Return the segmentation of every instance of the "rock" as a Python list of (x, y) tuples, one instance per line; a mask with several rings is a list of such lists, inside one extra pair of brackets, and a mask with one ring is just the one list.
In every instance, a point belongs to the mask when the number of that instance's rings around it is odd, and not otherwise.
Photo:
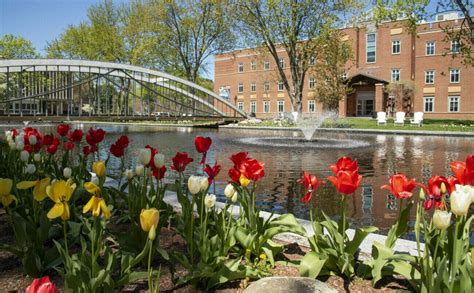
[(267, 277), (251, 283), (251, 284), (248, 288), (244, 290), (244, 293), (258, 293), (262, 292), (281, 293), (293, 292), (296, 293), (336, 293), (337, 290), (318, 280), (310, 278), (302, 277)]

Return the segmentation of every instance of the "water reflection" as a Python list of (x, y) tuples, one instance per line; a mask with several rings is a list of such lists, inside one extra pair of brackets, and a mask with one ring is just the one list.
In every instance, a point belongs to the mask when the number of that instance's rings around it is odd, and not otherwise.
[[(186, 127), (161, 127), (157, 126), (99, 125), (108, 133), (102, 146), (100, 154), (103, 159), (108, 155), (108, 147), (122, 134), (127, 134), (131, 141), (126, 160), (127, 167), (135, 166), (138, 162), (137, 149), (149, 144), (165, 154), (168, 165), (177, 151), (187, 151), (196, 161), (186, 169), (187, 175), (203, 173), (198, 163), (201, 157), (194, 149), (194, 139), (195, 135), (210, 136), (213, 140), (213, 146), (208, 154), (208, 162), (212, 165), (217, 160), (222, 166), (222, 170), (211, 189), (216, 191), (220, 200), (224, 201), (223, 190), (228, 180), (227, 171), (233, 166), (229, 159), (231, 154), (240, 151), (248, 151), (250, 156), (265, 162), (266, 175), (258, 186), (257, 206), (265, 210), (279, 212), (290, 212), (301, 218), (309, 218), (308, 208), (298, 200), (304, 193), (300, 185), (295, 181), (302, 176), (302, 170), (308, 171), (323, 180), (331, 174), (327, 166), (333, 163), (342, 155), (350, 156), (358, 161), (361, 174), (364, 178), (360, 187), (349, 201), (349, 215), (354, 226), (373, 225), (385, 230), (390, 227), (397, 215), (398, 201), (388, 196), (388, 192), (381, 190), (380, 186), (387, 183), (388, 177), (397, 172), (403, 172), (409, 177), (426, 183), (431, 175), (452, 175), (448, 164), (454, 160), (464, 160), (468, 154), (473, 153), (474, 143), (473, 138), (385, 135), (316, 133), (314, 137), (334, 139), (341, 138), (369, 141), (370, 147), (355, 149), (336, 149), (272, 148), (243, 144), (237, 139), (249, 137), (285, 137), (292, 138), (296, 135), (302, 136), (299, 132), (291, 131), (215, 129), (201, 129)], [(324, 210), (327, 214), (334, 215), (338, 213), (339, 196), (335, 194), (335, 189), (329, 184), (324, 184), (315, 192), (313, 204)], [(119, 160), (111, 157), (109, 169), (118, 174)], [(171, 183), (177, 174), (168, 168), (166, 178)], [(81, 123), (73, 126), (87, 130), (91, 125)], [(40, 126), (41, 131), (51, 131), (54, 127)]]

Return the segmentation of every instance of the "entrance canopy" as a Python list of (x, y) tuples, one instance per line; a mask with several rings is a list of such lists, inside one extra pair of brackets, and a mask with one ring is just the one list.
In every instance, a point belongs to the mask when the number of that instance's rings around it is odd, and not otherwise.
[(388, 81), (364, 74), (357, 74), (352, 77), (350, 77), (347, 81), (349, 86), (373, 86), (381, 83), (385, 85), (389, 83)]

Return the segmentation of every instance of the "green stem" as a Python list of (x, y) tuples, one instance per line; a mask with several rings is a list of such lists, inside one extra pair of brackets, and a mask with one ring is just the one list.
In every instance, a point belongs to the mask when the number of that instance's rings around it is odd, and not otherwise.
[(148, 282), (149, 292), (154, 292), (153, 287), (153, 282), (151, 265), (152, 255), (153, 241), (149, 239), (146, 241), (150, 241), (150, 245), (148, 259)]
[(458, 238), (458, 232), (460, 224), (463, 222), (464, 216), (458, 217), (457, 215), (456, 220), (456, 222), (453, 240), (453, 244), (451, 268), (450, 273), (450, 279), (453, 285), (454, 283), (454, 279), (457, 273), (458, 261), (459, 263), (458, 256), (458, 250), (460, 249), (459, 244), (460, 241), (456, 238)]
[(64, 238), (64, 242), (65, 246), (66, 254), (69, 255), (68, 249), (67, 232), (67, 221), (63, 221), (63, 228)]
[(194, 229), (194, 205), (195, 199), (193, 194), (192, 196), (192, 200), (190, 212), (191, 222), (191, 226), (189, 230), (188, 231), (188, 242), (190, 245), (190, 252), (191, 264), (194, 264), (194, 241), (193, 237)]

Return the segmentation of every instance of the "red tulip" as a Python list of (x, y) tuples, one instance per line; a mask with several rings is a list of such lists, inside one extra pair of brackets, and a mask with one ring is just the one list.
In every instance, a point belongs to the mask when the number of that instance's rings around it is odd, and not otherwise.
[(99, 128), (100, 129), (95, 130), (92, 128), (91, 127), (88, 131), (88, 133), (86, 136), (86, 140), (90, 145), (94, 145), (99, 143), (104, 139), (105, 135), (105, 131)]
[(453, 172), (455, 176), (458, 180), (461, 185), (473, 185), (474, 187), (474, 155), (470, 155), (466, 158), (466, 162), (459, 161), (455, 161), (450, 164), (452, 172)]
[(310, 175), (310, 173), (305, 171), (302, 178), (297, 181), (303, 183), (304, 186), (307, 191), (305, 195), (301, 198), (301, 202), (306, 203), (310, 202), (312, 197), (312, 193), (319, 187), (319, 185), (324, 183), (324, 181), (320, 180), (318, 180), (316, 176)]
[(58, 148), (58, 145), (56, 144), (52, 144), (48, 146), (47, 151), (48, 153), (52, 155), (56, 153)]
[(158, 179), (159, 180), (163, 179), (165, 174), (167, 170), (166, 166), (162, 166), (162, 167), (158, 169), (159, 168), (152, 168), (152, 175)]
[(76, 143), (81, 141), (83, 137), (83, 131), (80, 129), (76, 129), (70, 133), (68, 139), (69, 137), (69, 140)]
[(110, 146), (110, 152), (116, 157), (121, 157), (124, 155), (125, 149), (126, 148), (128, 147), (129, 141), (127, 136), (123, 135), (115, 142), (115, 143)]
[(234, 163), (234, 167), (237, 169), (240, 169), (240, 165), (248, 158), (248, 153), (246, 152), (238, 152), (240, 153), (236, 153), (232, 155), (231, 154), (230, 160)]
[(450, 187), (451, 192), (455, 190), (456, 190), (456, 185), (460, 185), (461, 184), (459, 180), (456, 177), (452, 176), (447, 179)]
[(118, 144), (122, 146), (123, 148), (127, 148), (129, 144), (129, 140), (127, 136), (125, 135), (121, 135), (117, 141), (115, 142)]
[(72, 142), (66, 142), (64, 145), (65, 150), (69, 151), (73, 149), (74, 147), (74, 143)]
[(217, 176), (221, 169), (221, 166), (216, 162), (212, 168), (210, 165), (206, 164), (203, 170), (208, 176), (208, 180), (209, 184), (211, 184), (216, 176)]
[(84, 146), (83, 149), (83, 153), (86, 157), (87, 156), (92, 153), (91, 147), (89, 146)]
[(154, 156), (158, 153), (157, 149), (150, 146), (151, 145), (147, 145), (144, 147), (150, 149), (151, 154), (150, 158), (150, 162), (145, 166), (148, 166), (152, 168), (152, 169), (155, 168), (154, 161)]
[(358, 187), (362, 179), (362, 176), (356, 171), (347, 171), (341, 170), (335, 175), (337, 176), (330, 176), (326, 179), (331, 182), (332, 182), (338, 191), (343, 194), (349, 195), (355, 192), (355, 191)]
[(14, 138), (15, 140), (15, 138), (18, 134), (18, 130), (16, 128), (12, 128), (11, 131), (13, 140)]
[(50, 280), (48, 276), (44, 276), (46, 277), (35, 279), (27, 288), (25, 292), (26, 293), (56, 293), (56, 287)]
[(59, 124), (57, 127), (57, 132), (60, 136), (65, 137), (68, 133), (70, 129), (70, 126), (67, 124)]
[(389, 180), (389, 185), (384, 185), (380, 188), (388, 190), (397, 198), (405, 199), (407, 198), (411, 198), (413, 194), (413, 190), (416, 186), (417, 184), (415, 179), (409, 180), (408, 179), (404, 174), (400, 173), (399, 172), (398, 174), (391, 176)]
[(241, 174), (239, 170), (235, 168), (230, 168), (228, 172), (229, 177), (231, 178), (233, 182), (239, 185), (240, 185), (239, 179)]
[(337, 162), (336, 164), (328, 166), (333, 172), (335, 174), (342, 170), (343, 171), (348, 171), (352, 172), (354, 171), (358, 171), (358, 167), (357, 162), (348, 157), (341, 157)]
[(444, 208), (443, 195), (441, 189), (441, 184), (444, 183), (446, 190), (448, 196), (451, 192), (451, 186), (447, 178), (443, 176), (432, 176), (428, 182), (428, 189), (424, 185), (423, 187), (426, 191), (428, 195), (428, 199), (424, 203), (424, 208), (427, 210), (431, 209), (434, 205), (435, 208)]
[(204, 164), (205, 163), (207, 151), (208, 151), (212, 143), (212, 139), (209, 137), (196, 136), (195, 139), (195, 146), (198, 153), (202, 153), (203, 155), (202, 159), (200, 163), (200, 164)]
[(33, 152), (33, 148), (32, 146), (28, 144), (29, 145), (24, 145), (24, 146), (23, 150), (26, 151), (31, 154)]
[(247, 158), (241, 165), (239, 170), (241, 174), (242, 175), (249, 179), (253, 181), (257, 181), (259, 180), (265, 175), (264, 170), (264, 163), (262, 162), (256, 161), (258, 160)]
[(53, 142), (54, 136), (50, 134), (46, 135), (43, 138), (43, 143), (44, 145), (48, 145), (48, 146), (52, 144)]
[(193, 159), (187, 156), (189, 155), (185, 152), (177, 152), (175, 156), (175, 157), (172, 158), (173, 165), (172, 163), (171, 169), (172, 169), (178, 172), (184, 172), (184, 171), (186, 167), (189, 163), (193, 162)]

